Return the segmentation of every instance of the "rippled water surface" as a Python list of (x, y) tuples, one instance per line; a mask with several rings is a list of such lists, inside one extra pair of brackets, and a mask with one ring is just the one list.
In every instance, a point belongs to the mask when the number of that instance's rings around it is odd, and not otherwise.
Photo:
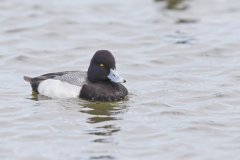
[[(139, 160), (143, 159), (186, 160), (240, 160), (240, 155), (240, 29), (240, 0), (183, 0), (178, 3), (171, 1), (135, 0), (124, 1), (104, 0), (100, 1), (94, 0), (84, 1), (50, 0), (46, 1), (24, 0), (2, 0), (0, 4), (0, 128), (0, 160), (7, 160), (83, 160), (88, 159), (95, 160), (102, 159), (111, 160), (120, 159)], [(87, 70), (91, 58), (95, 51), (101, 49), (107, 49), (112, 51), (116, 58), (118, 71), (127, 81), (126, 85), (130, 93), (128, 100), (116, 103), (95, 103), (77, 99), (49, 99), (31, 94), (31, 88), (23, 79), (23, 75), (36, 76), (44, 73), (67, 70)]]

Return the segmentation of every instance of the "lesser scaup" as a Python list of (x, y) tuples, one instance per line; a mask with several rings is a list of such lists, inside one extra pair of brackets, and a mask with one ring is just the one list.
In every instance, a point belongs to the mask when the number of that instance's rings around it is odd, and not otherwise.
[(32, 78), (25, 76), (23, 77), (27, 81), (31, 83), (32, 90), (42, 95), (47, 96), (53, 98), (66, 98), (77, 97), (89, 100), (98, 101), (118, 101), (123, 99), (127, 96), (128, 91), (121, 83), (127, 82), (121, 77), (117, 74), (116, 69), (115, 59), (111, 52), (106, 50), (98, 50), (94, 55), (91, 60), (87, 73), (79, 71), (68, 71), (52, 73), (45, 74), (37, 77)]

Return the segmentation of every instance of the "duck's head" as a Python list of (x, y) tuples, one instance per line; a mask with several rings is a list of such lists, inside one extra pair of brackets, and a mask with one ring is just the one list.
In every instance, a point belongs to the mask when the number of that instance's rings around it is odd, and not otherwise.
[(116, 68), (115, 59), (111, 52), (107, 50), (98, 50), (94, 55), (91, 60), (90, 65), (87, 72), (88, 80), (92, 82), (107, 81), (109, 81), (117, 83), (124, 83), (127, 81), (121, 77), (116, 71)]

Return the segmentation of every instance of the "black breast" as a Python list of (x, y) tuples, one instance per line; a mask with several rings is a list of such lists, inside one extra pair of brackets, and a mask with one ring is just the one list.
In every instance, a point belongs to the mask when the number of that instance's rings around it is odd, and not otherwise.
[(80, 94), (80, 98), (82, 98), (95, 101), (118, 101), (123, 99), (127, 96), (128, 92), (128, 90), (121, 84), (114, 83), (110, 82), (101, 82), (99, 83), (90, 83), (83, 85)]

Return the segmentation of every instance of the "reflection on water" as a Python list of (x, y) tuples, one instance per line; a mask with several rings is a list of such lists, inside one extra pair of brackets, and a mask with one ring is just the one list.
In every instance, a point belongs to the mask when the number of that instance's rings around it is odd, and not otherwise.
[(102, 159), (107, 160), (111, 160), (116, 159), (114, 157), (106, 155), (107, 156), (93, 156), (89, 158), (92, 160), (98, 160)]
[[(89, 134), (99, 135), (104, 136), (109, 136), (116, 132), (120, 131), (120, 127), (116, 126), (111, 122), (115, 120), (120, 120), (119, 116), (117, 115), (123, 113), (127, 110), (127, 106), (123, 104), (121, 104), (125, 102), (113, 103), (102, 103), (104, 102), (96, 103), (90, 103), (90, 102), (83, 105), (84, 106), (80, 111), (80, 112), (89, 114), (91, 116), (87, 119), (87, 123), (94, 124), (98, 123), (101, 125), (97, 125), (94, 130), (90, 131)], [(105, 142), (105, 140), (103, 139), (96, 139), (95, 142)], [(104, 123), (104, 122), (108, 122), (109, 123)]]
[(33, 91), (32, 90), (32, 94), (30, 98), (26, 98), (28, 99), (35, 100), (33, 101), (47, 100), (52, 99), (46, 96), (42, 95), (41, 95)]
[[(128, 101), (107, 103), (103, 102), (93, 102), (75, 98), (71, 99), (50, 99), (47, 97), (39, 95), (40, 94), (33, 93), (31, 98), (27, 98), (36, 101), (37, 101), (49, 104), (56, 104), (57, 107), (63, 109), (63, 111), (68, 111), (65, 116), (71, 119), (72, 115), (78, 115), (72, 119), (74, 120), (66, 120), (67, 125), (71, 126), (72, 124), (76, 124), (72, 130), (81, 130), (84, 134), (88, 135), (86, 139), (89, 145), (85, 147), (89, 152), (94, 151), (94, 148), (97, 146), (107, 145), (109, 149), (110, 147), (116, 145), (115, 137), (117, 132), (121, 131), (121, 127), (118, 122), (122, 120), (122, 115), (127, 111), (129, 107), (128, 105)], [(103, 152), (99, 151), (100, 152), (90, 154), (87, 159), (97, 160), (101, 159), (108, 160), (116, 159), (114, 153), (110, 152), (106, 152), (107, 148), (105, 148)], [(67, 134), (69, 137), (73, 133), (69, 130)], [(78, 121), (78, 116), (82, 119), (83, 120)], [(59, 114), (57, 115), (61, 117), (63, 115)], [(82, 141), (79, 143), (83, 143)], [(75, 113), (81, 113), (79, 114)], [(50, 127), (53, 128), (55, 127)], [(80, 135), (81, 137), (81, 132)]]
[[(95, 127), (95, 129), (90, 131), (89, 134), (105, 136), (109, 136), (116, 132), (120, 131), (120, 127), (115, 126), (111, 121), (120, 120), (122, 119), (117, 115), (127, 111), (128, 106), (124, 104), (125, 102), (126, 101), (120, 102), (115, 102), (111, 103), (105, 102), (92, 102), (84, 101), (84, 103), (80, 103), (81, 108), (79, 112), (88, 114), (90, 116), (89, 117), (86, 121), (86, 123), (93, 124), (100, 124)], [(35, 93), (37, 92), (32, 92), (32, 97), (27, 99), (30, 99), (36, 101), (47, 100), (51, 99), (51, 98)], [(101, 139), (96, 139), (95, 142), (105, 142), (105, 140)], [(65, 104), (63, 105), (65, 109), (70, 109), (68, 105)], [(103, 122), (108, 122), (107, 124)], [(75, 100), (74, 102), (71, 103), (75, 103)]]
[[(125, 102), (111, 103), (105, 103), (101, 102), (99, 103), (91, 102), (87, 102), (89, 103), (81, 104), (81, 106), (83, 106), (80, 111), (81, 113), (85, 113), (89, 115), (90, 117), (85, 121), (88, 123), (94, 126), (94, 129), (88, 131), (89, 136), (90, 135), (94, 135), (95, 137), (93, 141), (92, 140), (93, 143), (102, 144), (114, 143), (112, 140), (115, 133), (119, 132), (121, 128), (114, 123), (117, 120), (121, 120), (121, 119), (118, 115), (123, 113), (127, 111), (128, 106), (123, 103)], [(101, 160), (99, 159), (110, 160), (115, 159), (115, 157), (111, 155), (113, 153), (109, 153), (109, 154), (100, 155), (90, 157), (91, 160)]]
[(154, 0), (157, 2), (162, 1), (166, 2), (166, 8), (168, 9), (179, 10), (183, 10), (187, 9), (187, 6), (182, 3), (186, 0)]
[[(80, 103), (81, 108), (79, 112), (83, 113), (87, 113), (90, 117), (85, 121), (90, 124), (94, 124), (99, 123), (100, 125), (96, 126), (94, 130), (90, 131), (89, 134), (105, 136), (109, 136), (116, 132), (120, 131), (120, 127), (118, 127), (111, 123), (113, 121), (117, 120), (121, 120), (121, 118), (117, 115), (127, 111), (128, 106), (124, 104), (125, 102), (126, 101), (120, 102), (115, 102), (111, 103), (105, 102), (92, 102), (84, 101), (84, 103)], [(26, 99), (30, 99), (36, 101), (47, 100), (51, 100), (51, 98), (35, 93), (37, 92), (32, 92), (32, 97)], [(96, 139), (95, 142), (106, 142), (105, 140), (101, 139)], [(65, 104), (63, 105), (65, 109), (70, 109), (68, 105)], [(107, 124), (103, 123), (105, 122), (109, 122)], [(76, 103), (74, 102), (76, 101), (72, 102), (70, 103)]]
[(89, 119), (88, 123), (96, 123), (113, 120), (117, 120), (117, 119), (114, 115), (125, 112), (127, 107), (123, 105), (120, 105), (120, 103), (107, 103), (101, 102), (99, 103), (92, 103), (84, 104), (83, 110), (79, 111), (83, 113), (87, 113), (94, 116), (90, 118)]

